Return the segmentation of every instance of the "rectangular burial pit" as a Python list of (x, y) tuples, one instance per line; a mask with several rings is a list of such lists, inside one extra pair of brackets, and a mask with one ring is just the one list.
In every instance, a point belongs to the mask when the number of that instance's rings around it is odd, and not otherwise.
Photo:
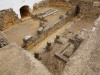
[(69, 43), (67, 43), (58, 50), (55, 54), (55, 56), (56, 56), (65, 62), (68, 62), (69, 59), (68, 58), (72, 55), (74, 47), (74, 45), (68, 42)]
[(55, 54), (55, 56), (59, 57), (59, 58), (65, 62), (68, 62), (68, 58), (72, 55), (73, 55), (73, 54), (78, 48), (79, 47), (83, 40), (78, 38), (73, 38), (75, 39), (69, 39), (68, 43), (67, 43), (60, 48)]

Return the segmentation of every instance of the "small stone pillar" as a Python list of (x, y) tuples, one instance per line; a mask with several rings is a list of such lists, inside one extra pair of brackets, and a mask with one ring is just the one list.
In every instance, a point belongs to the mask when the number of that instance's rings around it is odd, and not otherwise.
[(36, 59), (39, 58), (39, 53), (34, 53), (34, 56)]
[(63, 43), (60, 38), (60, 35), (57, 35), (54, 41), (56, 43), (63, 44)]
[(54, 41), (56, 44), (60, 38), (60, 37), (61, 36), (57, 35)]
[(39, 60), (43, 59), (42, 58), (42, 56), (41, 58), (39, 53), (34, 53), (34, 57)]
[(57, 34), (56, 39), (60, 39), (60, 35), (58, 35)]
[(47, 42), (46, 50), (49, 51), (52, 49), (52, 45), (51, 42)]

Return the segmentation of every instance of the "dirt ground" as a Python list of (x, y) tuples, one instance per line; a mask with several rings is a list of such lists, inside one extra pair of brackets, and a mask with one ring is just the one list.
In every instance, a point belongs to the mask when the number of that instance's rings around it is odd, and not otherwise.
[(4, 31), (3, 31), (8, 40), (9, 43), (14, 42), (15, 42), (19, 45), (22, 46), (23, 42), (23, 38), (28, 35), (32, 35), (35, 34), (39, 25), (39, 21), (37, 19), (37, 21), (32, 19), (28, 19), (28, 20), (14, 26)]

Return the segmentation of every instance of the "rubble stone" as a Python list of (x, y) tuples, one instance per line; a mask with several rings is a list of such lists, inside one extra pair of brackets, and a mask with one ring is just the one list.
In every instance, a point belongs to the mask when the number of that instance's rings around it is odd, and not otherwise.
[(10, 9), (1, 10), (0, 13), (0, 30), (3, 30), (10, 27), (10, 26), (14, 25), (18, 23), (20, 23), (20, 19), (19, 19), (17, 14), (13, 11), (14, 10), (10, 8)]

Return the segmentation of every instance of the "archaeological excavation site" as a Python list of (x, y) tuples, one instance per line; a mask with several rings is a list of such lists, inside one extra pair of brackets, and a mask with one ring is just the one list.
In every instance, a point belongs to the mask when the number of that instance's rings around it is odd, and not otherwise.
[[(39, 1), (37, 0), (33, 0), (33, 4), (31, 9), (30, 6), (26, 4), (24, 4), (18, 8), (18, 12), (21, 14), (17, 14), (17, 12), (11, 7), (9, 7), (5, 9), (0, 10), (0, 75), (100, 75), (100, 0), (39, 0), (41, 1), (35, 3), (35, 1)], [(22, 0), (23, 4), (26, 0)], [(4, 6), (7, 5), (6, 3)]]

